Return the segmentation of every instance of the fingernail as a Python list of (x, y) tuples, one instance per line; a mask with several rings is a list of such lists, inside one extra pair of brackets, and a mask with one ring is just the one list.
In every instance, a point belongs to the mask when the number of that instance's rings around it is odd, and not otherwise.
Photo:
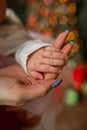
[(74, 43), (74, 41), (71, 41), (68, 43), (73, 45)]
[(68, 34), (69, 32), (69, 30), (66, 30), (65, 33)]
[(52, 86), (52, 88), (55, 88), (61, 84), (62, 80), (63, 79), (59, 79), (59, 80), (55, 82)]

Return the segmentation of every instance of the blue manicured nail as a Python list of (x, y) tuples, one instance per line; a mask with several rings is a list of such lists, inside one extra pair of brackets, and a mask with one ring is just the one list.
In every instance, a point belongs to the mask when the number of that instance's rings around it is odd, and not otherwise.
[(65, 32), (68, 36), (69, 31), (70, 30), (66, 30)]
[(73, 45), (74, 43), (74, 41), (71, 41), (68, 43)]
[(62, 80), (63, 79), (59, 79), (59, 80), (55, 82), (52, 86), (52, 88), (55, 88), (61, 84)]

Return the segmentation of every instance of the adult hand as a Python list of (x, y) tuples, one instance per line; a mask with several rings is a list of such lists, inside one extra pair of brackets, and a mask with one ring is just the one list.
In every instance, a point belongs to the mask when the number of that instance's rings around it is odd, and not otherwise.
[(32, 100), (36, 98), (40, 97), (44, 95), (49, 91), (52, 89), (52, 84), (56, 81), (54, 80), (36, 80), (33, 78), (29, 76), (27, 76), (23, 69), (18, 65), (12, 65), (14, 66), (10, 66), (0, 70), (0, 105), (6, 105), (15, 106), (19, 106)]

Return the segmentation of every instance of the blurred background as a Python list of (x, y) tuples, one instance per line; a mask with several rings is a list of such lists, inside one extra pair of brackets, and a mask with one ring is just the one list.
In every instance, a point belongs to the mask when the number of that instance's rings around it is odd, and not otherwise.
[[(6, 41), (4, 40), (5, 45), (7, 53), (1, 52), (0, 60), (0, 67), (6, 66), (10, 64), (14, 64), (15, 63), (14, 59), (14, 55), (12, 49), (25, 41), (29, 39), (40, 39), (47, 42), (52, 42), (56, 39), (57, 35), (61, 33), (62, 31), (69, 30), (69, 33), (66, 40), (69, 41), (75, 41), (67, 64), (64, 68), (62, 74), (60, 75), (63, 79), (63, 83), (50, 94), (43, 98), (30, 103), (22, 107), (16, 109), (12, 108), (7, 109), (7, 107), (2, 106), (0, 114), (4, 115), (3, 118), (0, 118), (1, 126), (0, 130), (87, 130), (87, 15), (87, 0), (17, 0), (13, 1), (11, 0), (7, 0), (7, 7), (10, 8), (21, 21), (13, 20), (7, 18), (0, 26), (4, 29), (3, 35), (5, 38), (8, 34), (4, 28), (7, 26), (10, 34), (12, 38), (11, 42), (6, 45)], [(21, 38), (18, 34), (15, 35), (16, 41), (12, 34), (14, 32), (13, 28), (16, 32), (21, 33)], [(16, 21), (16, 25), (14, 27), (14, 21)], [(0, 32), (0, 37), (2, 36), (2, 32)], [(1, 42), (3, 41), (1, 37), (0, 38)], [(27, 32), (22, 34), (21, 32)], [(11, 49), (10, 46), (14, 46)], [(66, 72), (67, 69), (67, 74)]]
[[(72, 26), (72, 28), (77, 25), (76, 29), (77, 28), (78, 28), (80, 37), (81, 37), (82, 41), (84, 41), (84, 44), (83, 48), (86, 49), (87, 35), (86, 37), (87, 31), (87, 24), (86, 26), (87, 20), (86, 16), (87, 10), (87, 6), (86, 8), (87, 2), (86, 0), (80, 1), (82, 0), (70, 0), (70, 2), (75, 2), (77, 5), (77, 10), (76, 7), (73, 7), (74, 9), (72, 12), (71, 14), (64, 10), (65, 6), (67, 6), (67, 2), (69, 0), (62, 1), (64, 0), (59, 0), (60, 2), (60, 4), (59, 5), (58, 0), (48, 0), (49, 1), (46, 5), (46, 3), (41, 3), (41, 0), (38, 1), (38, 2), (35, 0), (14, 0), (16, 1), (7, 0), (7, 3), (8, 7), (13, 9), (19, 17), (24, 25), (30, 30), (36, 31), (41, 33), (45, 33), (47, 35), (54, 36), (56, 37), (60, 31), (61, 32), (64, 28), (64, 30), (69, 28), (70, 30), (69, 24), (73, 25)], [(34, 14), (35, 16), (32, 22), (37, 22), (37, 18), (39, 21), (39, 23), (34, 27), (32, 27), (28, 24), (31, 24), (29, 20), (32, 16)], [(59, 21), (60, 25), (57, 22), (56, 24), (56, 19), (57, 19), (59, 14), (64, 16), (61, 16)], [(59, 7), (59, 10), (61, 10), (56, 17), (56, 11)], [(84, 56), (86, 56), (86, 51), (87, 50), (83, 51)], [(44, 31), (43, 32), (44, 25), (46, 29), (46, 25), (47, 27), (48, 28)], [(69, 18), (69, 15), (73, 16), (73, 15), (77, 17), (73, 17)], [(51, 15), (50, 17), (49, 14), (49, 10), (51, 10)], [(59, 30), (57, 33), (56, 27), (60, 29)], [(67, 21), (67, 17), (63, 17), (68, 15), (68, 19)], [(54, 28), (55, 30), (54, 34), (53, 35)], [(38, 14), (42, 12), (42, 14)], [(43, 15), (47, 15), (47, 16), (43, 16)], [(62, 2), (63, 5), (61, 5)], [(55, 15), (55, 16), (51, 16), (53, 15)], [(44, 8), (47, 7), (49, 8)], [(63, 19), (63, 24), (62, 22)], [(58, 27), (61, 26), (63, 27)], [(64, 5), (65, 3), (66, 5)], [(45, 19), (43, 18), (45, 17)], [(53, 2), (55, 3), (52, 3)], [(46, 13), (43, 13), (44, 12)], [(54, 20), (51, 20), (52, 19)]]

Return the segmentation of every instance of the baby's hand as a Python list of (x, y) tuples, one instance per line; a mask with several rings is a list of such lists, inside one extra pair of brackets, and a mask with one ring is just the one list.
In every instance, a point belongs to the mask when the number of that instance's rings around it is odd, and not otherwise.
[[(68, 35), (68, 31), (64, 31), (66, 32), (63, 32), (59, 35), (54, 43), (54, 46), (55, 48), (60, 50), (60, 52), (68, 56), (67, 57), (66, 59), (68, 60), (68, 57), (72, 48), (73, 44), (73, 42), (72, 41), (68, 43), (65, 43), (67, 35)], [(45, 73), (44, 75), (45, 79), (52, 79), (57, 78), (59, 74), (55, 73)], [(61, 71), (65, 64), (62, 64), (60, 67), (60, 73)], [(59, 66), (58, 64), (58, 68), (59, 70)]]
[(48, 73), (50, 74), (54, 74), (58, 75), (60, 73), (60, 69), (66, 62), (67, 58), (68, 58), (66, 54), (61, 53), (56, 47), (52, 46), (48, 46), (41, 48), (35, 52), (30, 55), (28, 60), (27, 61), (27, 68), (29, 75), (30, 75), (35, 78), (37, 79), (41, 79), (45, 78), (46, 80), (45, 76), (46, 72), (48, 75)]

